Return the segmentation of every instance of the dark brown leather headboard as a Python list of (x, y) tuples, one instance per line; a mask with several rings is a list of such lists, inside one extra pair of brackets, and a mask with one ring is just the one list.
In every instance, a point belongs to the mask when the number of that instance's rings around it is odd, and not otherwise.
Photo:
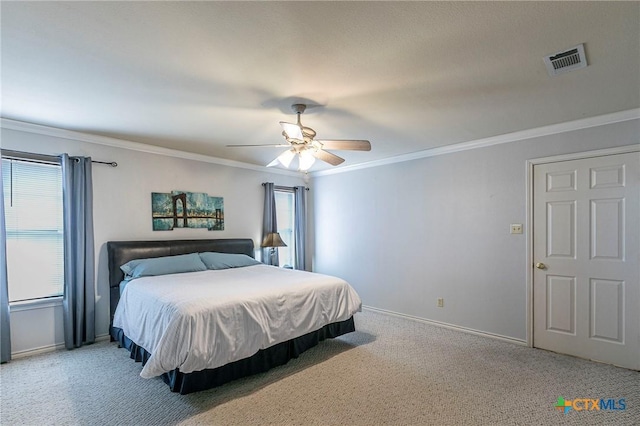
[(120, 297), (119, 284), (124, 278), (124, 274), (119, 267), (133, 259), (151, 258), (209, 251), (228, 253), (239, 253), (254, 257), (254, 244), (252, 239), (205, 239), (203, 240), (170, 240), (148, 241), (112, 241), (107, 243), (110, 293), (110, 323), (112, 323), (116, 307)]

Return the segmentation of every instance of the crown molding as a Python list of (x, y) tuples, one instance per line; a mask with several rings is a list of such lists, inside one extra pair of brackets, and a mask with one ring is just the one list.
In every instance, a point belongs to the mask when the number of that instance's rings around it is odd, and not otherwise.
[(62, 129), (4, 118), (0, 118), (0, 127), (5, 129), (21, 131), (55, 137), (114, 147), (148, 153), (216, 164), (232, 167), (296, 177), (303, 175), (305, 179), (348, 172), (452, 153), (545, 136), (627, 121), (640, 119), (640, 108), (602, 115), (546, 126), (445, 146), (420, 151), (368, 162), (325, 170), (306, 173), (262, 166), (215, 157), (135, 142), (121, 139)]
[(256, 171), (286, 175), (300, 178), (301, 172), (266, 167), (247, 163), (224, 159), (216, 157), (167, 148), (120, 139), (58, 128), (25, 122), (4, 118), (0, 118), (0, 127), (4, 129), (20, 131), (54, 137), (119, 148), (147, 153), (179, 158)]
[(313, 177), (325, 176), (392, 164), (419, 159), (496, 145), (514, 142), (522, 140), (562, 133), (626, 121), (640, 119), (640, 108), (638, 108), (582, 119), (520, 131), (477, 140), (439, 147), (379, 160), (309, 173)]

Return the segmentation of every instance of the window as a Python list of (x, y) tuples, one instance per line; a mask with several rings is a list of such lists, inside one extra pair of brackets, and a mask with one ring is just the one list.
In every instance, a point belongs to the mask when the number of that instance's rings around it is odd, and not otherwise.
[(295, 239), (294, 235), (295, 225), (295, 197), (292, 191), (275, 190), (274, 192), (276, 205), (277, 231), (287, 246), (278, 248), (279, 264), (283, 267), (294, 268), (295, 264)]
[(63, 287), (63, 223), (62, 200), (62, 175), (60, 165), (10, 158), (2, 158), (2, 177), (4, 197), (7, 252), (8, 289), (10, 302), (38, 299), (62, 295)]

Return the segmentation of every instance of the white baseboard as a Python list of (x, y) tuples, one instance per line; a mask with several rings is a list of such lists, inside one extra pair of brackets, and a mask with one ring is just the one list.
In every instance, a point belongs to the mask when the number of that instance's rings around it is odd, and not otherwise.
[(482, 331), (447, 323), (409, 315), (365, 305), (363, 305), (363, 309), (383, 314), (407, 319), (424, 323), (471, 334), (494, 339), (524, 346), (527, 346), (527, 341), (497, 334)]
[[(25, 350), (13, 352), (11, 354), (11, 359), (18, 359), (22, 358), (54, 351), (59, 350), (65, 349), (65, 343), (59, 343)], [(104, 341), (108, 341), (110, 337), (109, 334), (104, 334), (102, 335), (96, 336), (95, 343)]]

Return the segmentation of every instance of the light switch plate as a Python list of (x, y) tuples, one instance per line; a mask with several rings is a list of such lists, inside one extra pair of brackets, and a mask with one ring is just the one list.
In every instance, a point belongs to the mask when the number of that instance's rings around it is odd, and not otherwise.
[(510, 227), (510, 233), (513, 234), (522, 234), (523, 232), (523, 225), (521, 224), (511, 224)]

